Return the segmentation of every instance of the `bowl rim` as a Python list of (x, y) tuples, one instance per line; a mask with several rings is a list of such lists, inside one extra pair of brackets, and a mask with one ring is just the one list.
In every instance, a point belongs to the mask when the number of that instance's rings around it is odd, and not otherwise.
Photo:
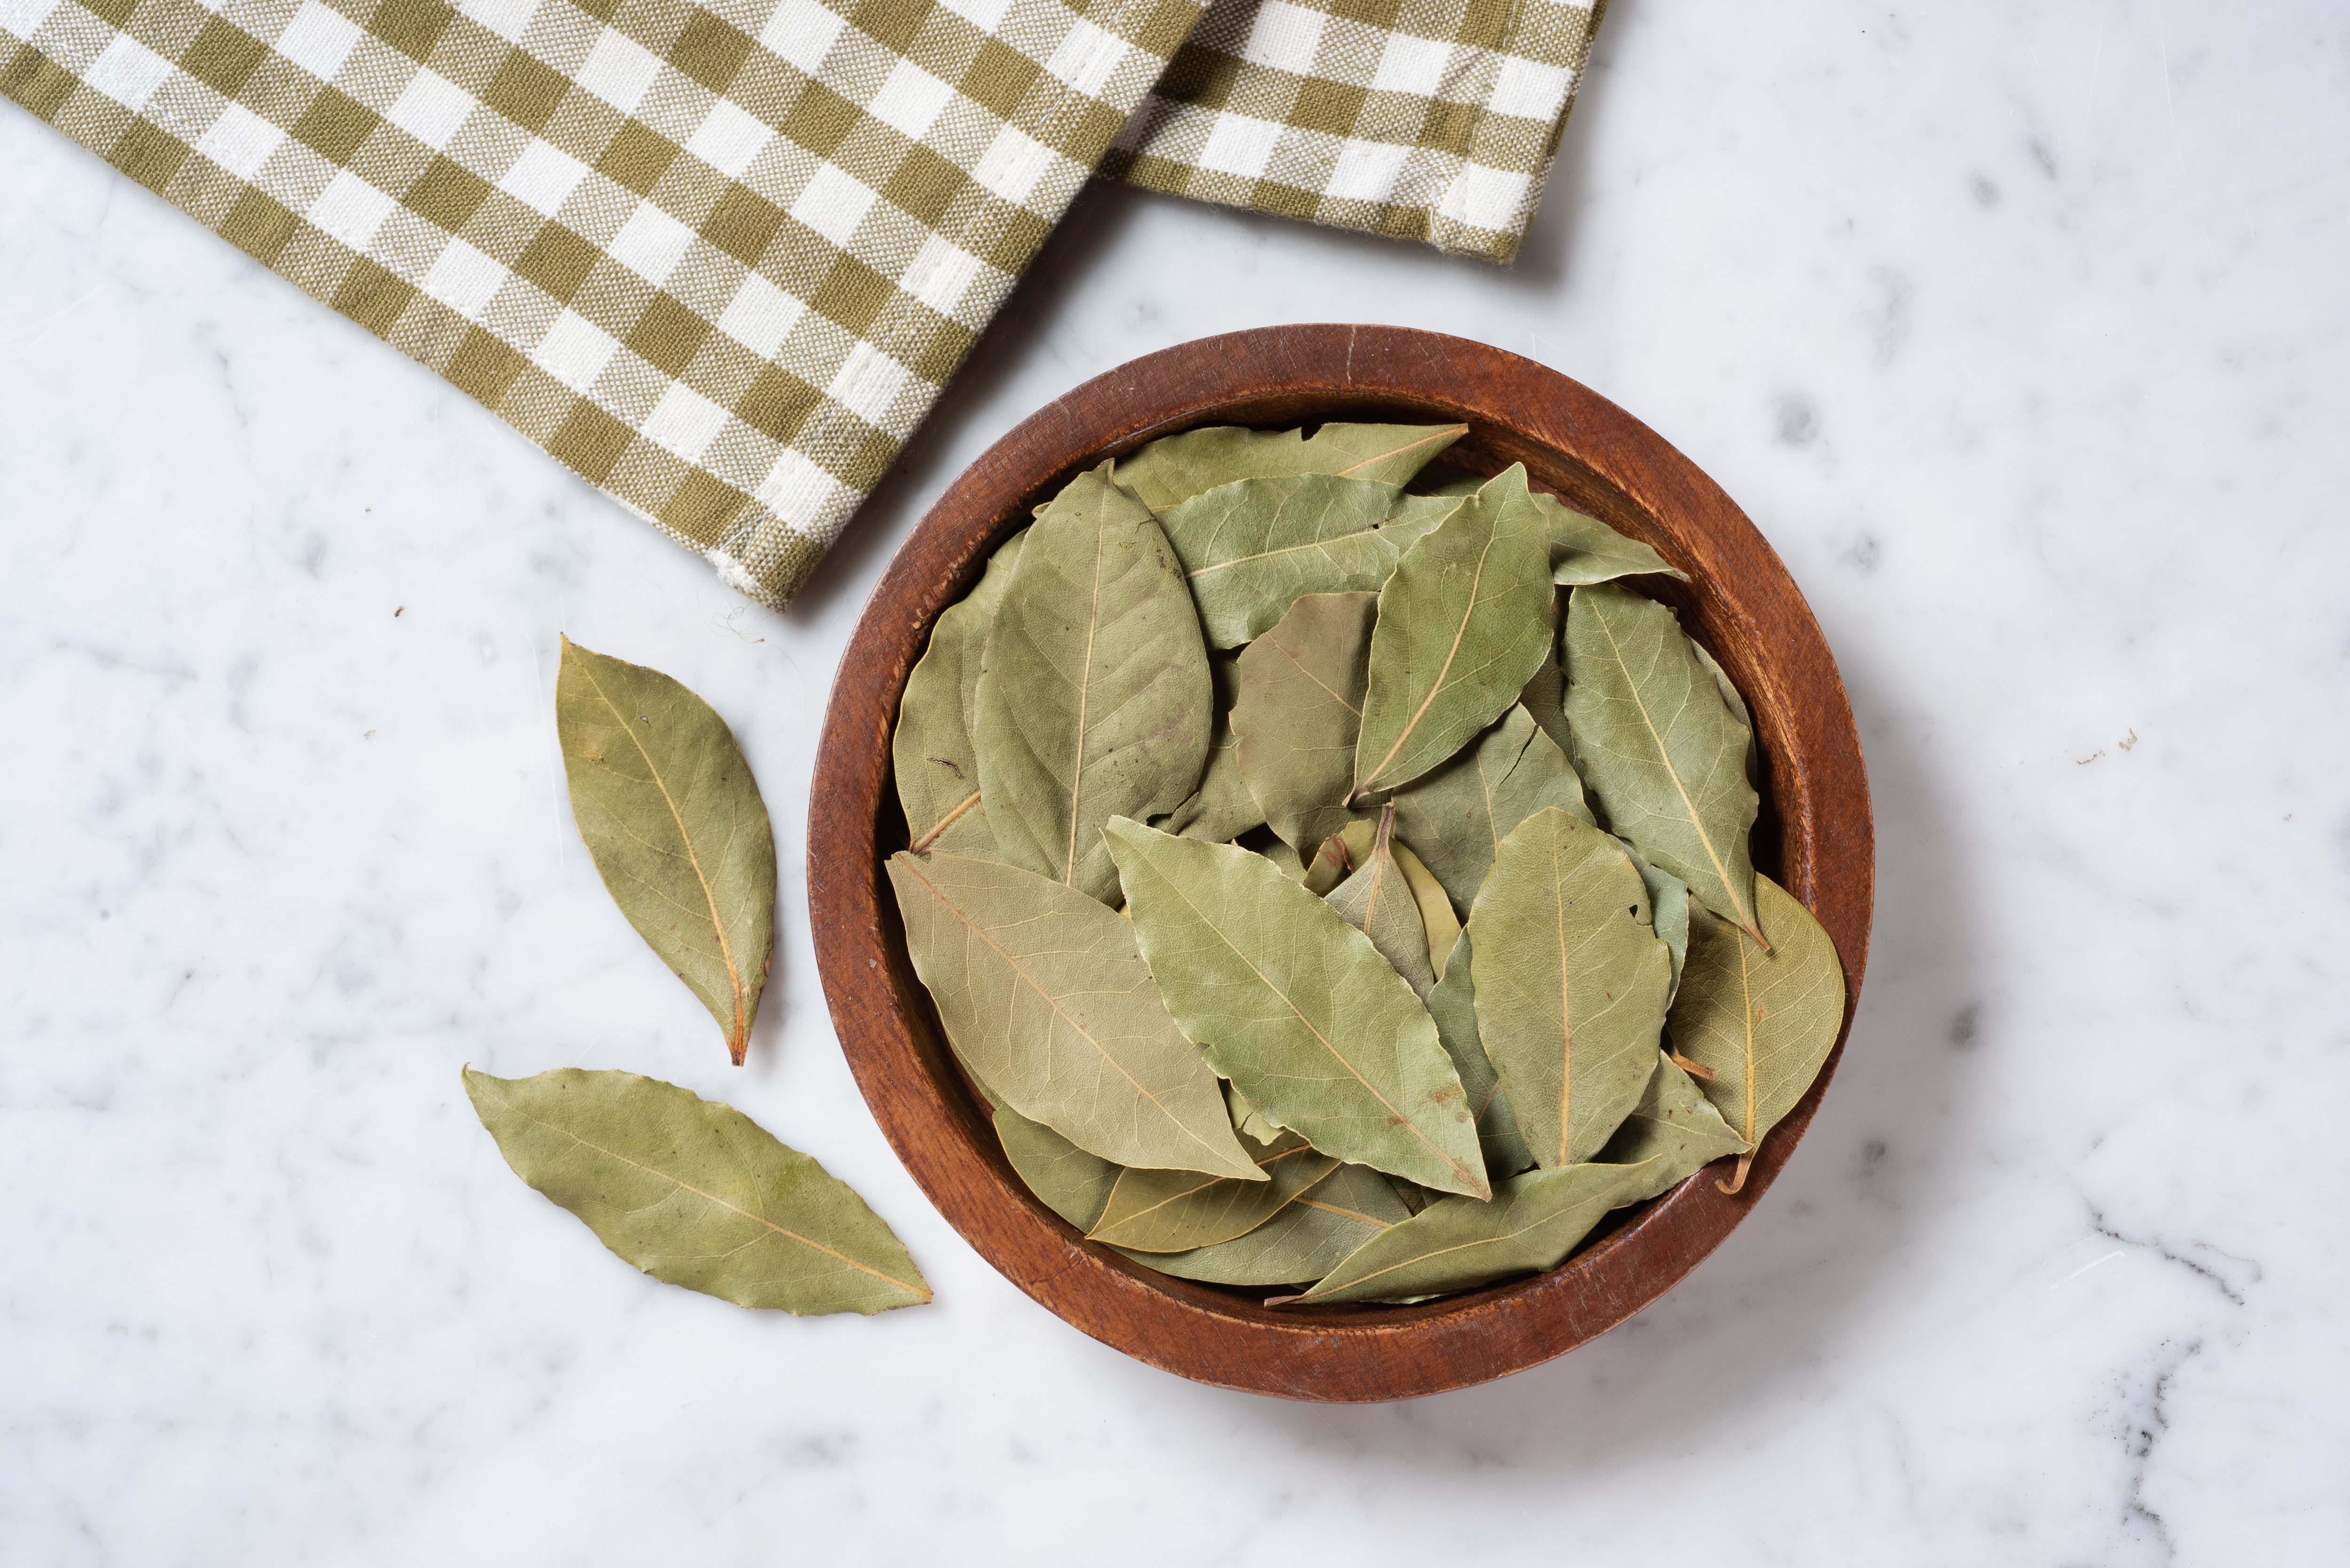
[[(951, 483), (890, 561), (845, 649), (822, 729), (808, 812), (808, 900), (819, 973), (845, 1055), (882, 1131), (924, 1194), (983, 1258), (1037, 1302), (1078, 1329), (1152, 1366), (1211, 1385), (1300, 1399), (1358, 1402), (1417, 1397), (1483, 1382), (1552, 1359), (1624, 1321), (1683, 1278), (1753, 1209), (1803, 1137), (1842, 1056), (1860, 993), (1873, 908), (1873, 830), (1865, 768), (1849, 703), (1820, 627), (1777, 556), (1728, 494), (1659, 435), (1607, 400), (1548, 367), (1482, 343), (1406, 327), (1329, 324), (1262, 328), (1193, 340), (1139, 358), (1092, 379), (1029, 415)], [(1471, 426), (1456, 454), (1485, 472), (1524, 461), (1536, 485), (1653, 545), (1693, 580), (1643, 579), (1727, 665), (1755, 715), (1765, 777), (1756, 852), (1832, 935), (1845, 969), (1847, 1003), (1835, 1046), (1811, 1088), (1763, 1141), (1742, 1194), (1727, 1196), (1700, 1172), (1551, 1272), (1409, 1307), (1264, 1308), (1251, 1298), (1159, 1274), (1085, 1240), (1021, 1183), (938, 1034), (886, 888), (884, 825), (898, 819), (889, 755), (899, 699), (938, 615), (974, 582), (993, 545), (1071, 473), (1176, 430), (1219, 422), (1279, 429), (1331, 419), (1457, 419)]]

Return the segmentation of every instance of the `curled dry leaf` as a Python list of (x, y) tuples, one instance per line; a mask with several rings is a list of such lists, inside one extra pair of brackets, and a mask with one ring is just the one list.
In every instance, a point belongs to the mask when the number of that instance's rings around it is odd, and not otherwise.
[(772, 1308), (804, 1315), (852, 1312), (868, 1314), (930, 1301), (932, 1293), (898, 1239), (849, 1187), (830, 1177), (814, 1158), (782, 1145), (738, 1111), (669, 1084), (627, 1073), (561, 1069), (522, 1079), (502, 1079), (467, 1068), (463, 1075), (469, 1098), (509, 1164), (529, 1185), (580, 1219), (612, 1251), (653, 1277), (749, 1307)]
[(1254, 1156), (1260, 1178), (1251, 1182), (1211, 1178), (1194, 1172), (1128, 1169), (1120, 1172), (1097, 1220), (1087, 1233), (1087, 1239), (1140, 1252), (1180, 1252), (1222, 1242), (1251, 1231), (1336, 1167), (1336, 1162), (1292, 1133), (1286, 1133)]
[(1412, 426), (1334, 422), (1322, 425), (1309, 438), (1303, 431), (1261, 431), (1229, 426), (1202, 428), (1154, 441), (1117, 464), (1116, 478), (1154, 510), (1164, 510), (1222, 485), (1251, 478), (1320, 474), (1401, 485), (1466, 432), (1466, 425)]
[(1503, 841), (1471, 916), (1476, 1013), (1481, 1041), (1496, 1069), (1531, 1154), (1546, 1169), (1589, 1160), (1637, 1103), (1656, 1060), (1670, 976), (1669, 956), (1653, 931), (1645, 886), (1628, 857), (1610, 836), (1556, 808), (1532, 815)]
[(1207, 758), (1211, 724), (1211, 676), (1196, 615), (1171, 550), (1148, 510), (1109, 482), (1107, 464), (1070, 483), (1032, 525), (990, 631), (976, 691), (972, 732), (988, 825), (1005, 859), (1109, 903), (1116, 896), (1116, 876), (1099, 839), (1100, 825), (1115, 815), (1145, 818), (1175, 811), (1199, 784)]
[(776, 865), (771, 824), (754, 779), (729, 728), (709, 705), (668, 675), (588, 650), (565, 638), (556, 692), (556, 727), (577, 827), (605, 885), (628, 920), (719, 1022), (735, 1065), (742, 1064), (772, 961)]
[(1352, 875), (1326, 896), (1326, 902), (1353, 927), (1361, 930), (1424, 1002), (1437, 979), (1426, 925), (1390, 843), (1396, 811), (1391, 804), (1381, 812), (1371, 849)]
[(1464, 1093), (1426, 1010), (1388, 961), (1330, 908), (1260, 857), (1240, 848), (1180, 839), (1119, 819), (1107, 828), (1143, 952), (1182, 1029), (1260, 1112), (1340, 1159), (1374, 1167), (1441, 1190), (1485, 1196), (1490, 1191)]
[(1514, 701), (1545, 655), (1551, 592), (1541, 519), (1525, 493), (1523, 467), (1513, 465), (1405, 553), (1379, 594), (1357, 751), (1354, 797), (1357, 801), (1404, 785), (1449, 759)]
[[(1676, 1049), (1713, 1075), (1701, 1087), (1735, 1134), (1754, 1145), (1794, 1106), (1820, 1072), (1841, 1031), (1846, 1000), (1844, 971), (1831, 940), (1807, 909), (1777, 884), (1759, 876), (1756, 882), (1767, 950), (1751, 937), (1700, 908), (1692, 911), (1689, 958), (1670, 1015)], [(1742, 1190), (1752, 1156), (1747, 1153), (1723, 1191)]]
[(1470, 908), (1491, 867), (1496, 846), (1530, 815), (1550, 806), (1563, 809), (1589, 824), (1593, 819), (1571, 764), (1523, 705), (1514, 704), (1462, 753), (1396, 794), (1399, 832), (1416, 850), (1460, 910)]
[(1668, 1056), (1661, 1058), (1639, 1101), (1600, 1154), (1599, 1159), (1607, 1164), (1648, 1166), (1652, 1174), (1622, 1199), (1627, 1203), (1658, 1197), (1713, 1159), (1751, 1152), (1751, 1146), (1733, 1132), (1690, 1076)]
[(1232, 1240), (1184, 1252), (1152, 1254), (1120, 1248), (1125, 1254), (1164, 1273), (1204, 1282), (1251, 1287), (1290, 1285), (1318, 1280), (1345, 1258), (1383, 1231), (1410, 1217), (1387, 1177), (1366, 1167), (1341, 1164), (1256, 1228)]
[(1518, 1274), (1543, 1272), (1559, 1264), (1608, 1210), (1622, 1204), (1650, 1175), (1644, 1166), (1579, 1165), (1527, 1173), (1497, 1184), (1492, 1202), (1445, 1197), (1365, 1244), (1298, 1300), (1308, 1303), (1382, 1301), (1420, 1297), (1461, 1290)]
[(1749, 841), (1760, 801), (1745, 773), (1752, 730), (1728, 709), (1670, 609), (1613, 584), (1575, 588), (1571, 599), (1565, 638), (1568, 687), (1565, 707), (1584, 781), (1613, 827), (1652, 864), (1679, 877), (1708, 908), (1756, 934), (1754, 877)]
[(1170, 1014), (1136, 947), (1134, 930), (1118, 914), (1072, 888), (1009, 865), (935, 854), (923, 858), (900, 851), (888, 862), (916, 971), (932, 996), (953, 1048), (996, 1097), (1090, 1152), (1121, 1165), (1206, 1171), (1252, 1181), (1261, 1178), (1232, 1133), (1213, 1073)]
[(992, 555), (981, 580), (965, 597), (941, 613), (924, 655), (909, 676), (892, 740), (893, 774), (910, 842), (918, 854), (933, 848), (988, 860), (999, 857), (980, 797), (978, 763), (970, 725), (985, 641), (997, 607), (1003, 600), (1027, 533), (1024, 528)]
[(1305, 596), (1274, 627), (1239, 655), (1240, 689), (1232, 714), (1237, 763), (1268, 825), (1303, 856), (1348, 822), (1347, 794), (1352, 782), (1377, 596), (1368, 592)]

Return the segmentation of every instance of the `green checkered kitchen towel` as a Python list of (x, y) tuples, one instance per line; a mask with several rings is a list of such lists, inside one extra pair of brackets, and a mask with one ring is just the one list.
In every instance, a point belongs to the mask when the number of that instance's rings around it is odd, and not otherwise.
[(1594, 18), (1540, 0), (1400, 0), (1315, 10), (1274, 0), (1202, 9), (1196, 0), (0, 0), (0, 91), (317, 297), (430, 367), (767, 604), (786, 603), (922, 417), (1087, 175), (1105, 161), (1130, 182), (1505, 257), (1524, 228)]

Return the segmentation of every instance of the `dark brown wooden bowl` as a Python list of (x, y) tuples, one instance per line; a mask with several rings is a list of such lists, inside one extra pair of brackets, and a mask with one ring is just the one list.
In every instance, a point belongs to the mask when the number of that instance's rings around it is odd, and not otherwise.
[(1080, 387), (1024, 421), (952, 483), (891, 563), (855, 631), (832, 694), (813, 781), (808, 866), (810, 916), (822, 980), (847, 1061), (885, 1134), (925, 1193), (979, 1252), (1027, 1293), (1077, 1328), (1149, 1364), (1209, 1384), (1296, 1398), (1369, 1402), (1431, 1394), (1504, 1376), (1558, 1355), (1624, 1321), (1690, 1272), (1760, 1200), (1805, 1131), (1843, 1052), (1844, 1037), (1809, 1093), (1764, 1140), (1742, 1195), (1724, 1196), (1709, 1172), (1622, 1216), (1582, 1253), (1548, 1273), (1413, 1307), (1263, 1308), (1253, 1295), (1171, 1279), (1087, 1242), (1031, 1195), (1006, 1162), (983, 1106), (964, 1085), (910, 962), (883, 862), (908, 840), (890, 776), (890, 738), (902, 690), (937, 616), (972, 586), (993, 547), (1074, 473), (1165, 434), (1209, 423), (1281, 429), (1333, 420), (1466, 421), (1471, 431), (1446, 461), (1484, 474), (1523, 461), (1536, 486), (1655, 546), (1693, 580), (1641, 579), (1722, 660), (1756, 714), (1765, 779), (1754, 857), (1818, 918), (1835, 941), (1846, 973), (1846, 1033), (1860, 992), (1873, 905), (1873, 831), (1863, 761), (1846, 696), (1820, 628), (1778, 557), (1732, 501), (1670, 444), (1612, 403), (1542, 365), (1473, 341), (1404, 328), (1330, 325), (1258, 329), (1191, 342), (1130, 362)]

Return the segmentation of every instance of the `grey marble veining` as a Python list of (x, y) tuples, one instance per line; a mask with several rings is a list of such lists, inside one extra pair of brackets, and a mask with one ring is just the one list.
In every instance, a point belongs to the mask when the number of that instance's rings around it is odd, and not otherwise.
[[(34, 1563), (1066, 1562), (1450, 1561), (1757, 1563), (2336, 1563), (2350, 1556), (2350, 1357), (2335, 1130), (2350, 1090), (2350, 37), (2338, 6), (2149, 3), (1912, 8), (1615, 0), (1544, 214), (1514, 270), (1115, 190), (1085, 197), (875, 503), (788, 616), (753, 608), (494, 420), (10, 107), (0, 104), (0, 670), (11, 742), (0, 826), (0, 1559)], [(889, 554), (950, 478), (1030, 408), (1133, 355), (1211, 331), (1309, 319), (1391, 321), (1491, 340), (1575, 375), (1659, 428), (1737, 496), (1788, 562), (1835, 647), (1864, 732), (1880, 837), (1879, 917), (1853, 1048), (1811, 1136), (1752, 1221), (1670, 1296), (1603, 1341), (1500, 1385), (1390, 1407), (1316, 1409), (1191, 1386), (1085, 1340), (996, 1277), (922, 1201), (862, 1108), (815, 984), (801, 863), (812, 747), (839, 650)], [(910, 1243), (939, 1303), (868, 1322), (757, 1315), (644, 1281), (507, 1174), (458, 1086), (465, 1061), (499, 1073), (623, 1065), (727, 1098), (855, 1184)], [(734, 722), (775, 812), (785, 879), (778, 971), (746, 1069), (606, 902), (569, 824), (549, 722), (559, 632), (685, 680)]]

